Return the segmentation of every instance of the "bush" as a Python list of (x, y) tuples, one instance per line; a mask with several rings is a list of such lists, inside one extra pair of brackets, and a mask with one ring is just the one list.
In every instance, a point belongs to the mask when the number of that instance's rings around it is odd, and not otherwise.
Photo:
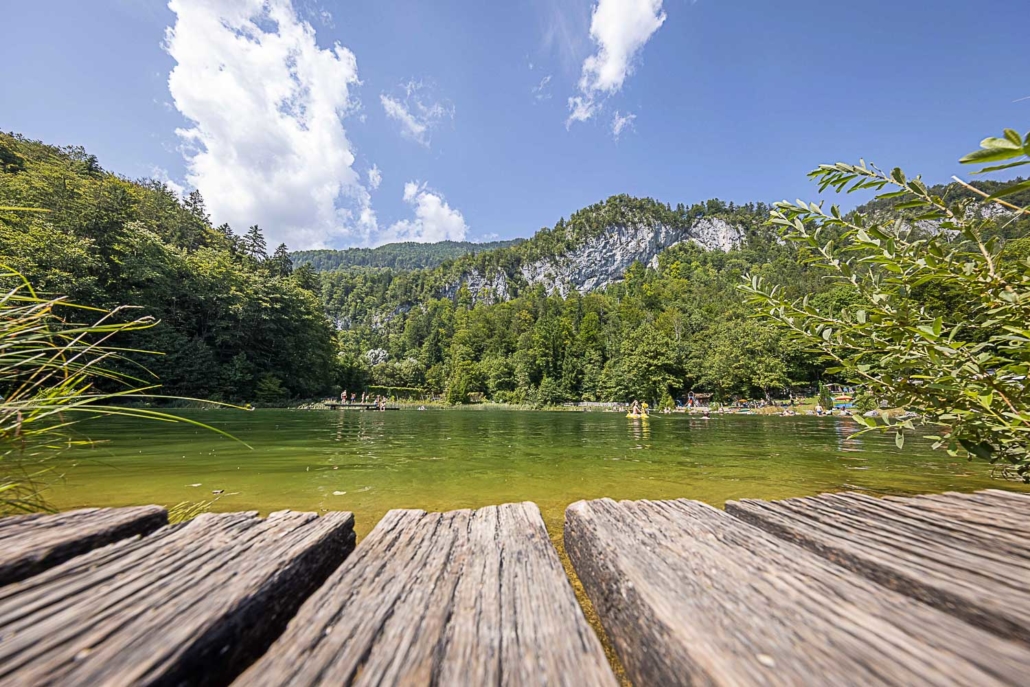
[(280, 379), (274, 375), (270, 374), (265, 374), (259, 380), (255, 389), (255, 400), (261, 402), (270, 403), (285, 400), (288, 396), (288, 392), (284, 387)]
[(541, 381), (540, 385), (535, 394), (535, 405), (542, 406), (555, 406), (560, 405), (568, 399), (563, 391), (560, 384), (554, 379), (550, 377), (544, 377)]
[(820, 384), (818, 398), (819, 405), (824, 409), (828, 411), (834, 409), (834, 399), (829, 389), (826, 385)]
[[(1030, 211), (1001, 199), (1030, 191), (1030, 180), (1019, 180), (990, 194), (966, 185), (981, 196), (947, 200), (930, 192), (920, 178), (910, 179), (898, 168), (887, 174), (863, 162), (859, 166), (840, 163), (821, 166), (810, 174), (824, 190), (894, 189), (877, 197), (887, 208), (874, 214), (842, 214), (836, 205), (827, 212), (818, 204), (778, 202), (770, 220), (829, 278), (854, 289), (858, 297), (840, 311), (828, 311), (807, 300), (786, 299), (779, 288), (766, 288), (759, 276), (748, 276), (743, 287), (752, 304), (789, 336), (837, 363), (830, 371), (864, 385), (869, 394), (897, 408), (912, 408), (941, 431), (934, 446), (999, 463), (1003, 474), (1030, 482), (1030, 384), (1030, 261), (1003, 257), (997, 217), (1009, 224)], [(1030, 138), (1008, 129), (1002, 138), (989, 138), (961, 162), (979, 164), (1005, 162), (980, 171), (992, 171), (1030, 164)], [(904, 445), (903, 429), (914, 427), (911, 420), (855, 417), (869, 429), (892, 429), (898, 446)], [(960, 307), (941, 307), (927, 295), (958, 294)]]

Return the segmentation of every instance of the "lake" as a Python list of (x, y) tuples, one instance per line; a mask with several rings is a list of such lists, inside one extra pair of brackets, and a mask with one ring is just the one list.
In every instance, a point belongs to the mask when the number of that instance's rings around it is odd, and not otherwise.
[(891, 436), (870, 435), (848, 440), (858, 426), (846, 419), (809, 417), (715, 416), (709, 421), (683, 415), (657, 416), (642, 424), (619, 413), (518, 411), (485, 407), (472, 409), (376, 412), (292, 410), (194, 411), (183, 414), (229, 432), (252, 448), (192, 426), (107, 418), (81, 426), (96, 446), (70, 451), (53, 464), (64, 477), (47, 495), (60, 508), (158, 503), (163, 505), (210, 500), (214, 490), (223, 490), (212, 510), (353, 510), (361, 537), (392, 507), (444, 510), (526, 500), (536, 501), (553, 536), (560, 533), (565, 506), (579, 499), (610, 497), (618, 499), (692, 498), (720, 507), (726, 500), (746, 497), (772, 499), (859, 488), (878, 495), (1022, 487), (990, 478), (987, 464), (952, 458), (914, 436), (898, 451)]

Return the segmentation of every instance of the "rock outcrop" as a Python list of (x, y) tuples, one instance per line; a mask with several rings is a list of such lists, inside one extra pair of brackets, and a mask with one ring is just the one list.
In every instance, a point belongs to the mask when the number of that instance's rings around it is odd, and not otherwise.
[(521, 264), (516, 274), (508, 275), (503, 273), (487, 276), (473, 270), (447, 286), (440, 295), (455, 298), (462, 285), (467, 286), (474, 300), (493, 302), (507, 300), (512, 294), (510, 279), (515, 279), (531, 287), (542, 283), (549, 294), (557, 293), (564, 297), (573, 291), (584, 293), (621, 281), (627, 269), (637, 261), (652, 268), (657, 268), (658, 255), (664, 250), (685, 241), (691, 241), (708, 250), (728, 251), (740, 245), (744, 238), (744, 230), (719, 218), (704, 217), (687, 227), (674, 227), (648, 224), (627, 226), (614, 226), (584, 241), (577, 247), (560, 255)]
[(467, 286), (475, 302), (485, 301), (489, 303), (507, 301), (511, 297), (507, 275), (502, 272), (487, 277), (474, 268), (459, 280), (447, 285), (441, 292), (441, 297), (455, 299), (463, 284)]

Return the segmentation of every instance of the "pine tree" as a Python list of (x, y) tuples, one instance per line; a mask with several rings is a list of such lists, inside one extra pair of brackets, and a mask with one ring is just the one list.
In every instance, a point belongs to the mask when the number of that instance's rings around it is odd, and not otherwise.
[(318, 276), (310, 264), (304, 263), (292, 272), (292, 277), (295, 283), (301, 288), (317, 294), (320, 293), (321, 286)]
[(281, 243), (276, 249), (271, 257), (266, 263), (269, 273), (275, 276), (284, 277), (288, 277), (293, 271), (293, 264), (285, 244)]
[(196, 218), (205, 224), (210, 224), (210, 219), (207, 213), (204, 200), (200, 191), (195, 189), (189, 193), (183, 204), (186, 209)]
[(267, 259), (267, 246), (266, 241), (258, 225), (252, 225), (243, 238), (243, 245), (245, 253), (255, 260), (259, 262), (263, 261)]

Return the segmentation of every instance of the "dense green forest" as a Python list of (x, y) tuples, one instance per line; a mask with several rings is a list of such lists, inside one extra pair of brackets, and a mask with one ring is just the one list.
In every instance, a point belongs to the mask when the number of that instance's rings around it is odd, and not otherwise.
[(0, 211), (0, 261), (26, 275), (40, 292), (67, 296), (71, 301), (103, 308), (126, 303), (140, 307), (129, 315), (149, 314), (161, 320), (159, 326), (129, 334), (120, 345), (164, 354), (138, 357), (163, 383), (163, 393), (204, 398), (249, 401), (313, 396), (331, 391), (337, 367), (334, 333), (317, 297), (318, 283), (310, 269), (293, 271), (284, 245), (269, 254), (259, 228), (253, 227), (240, 236), (227, 226), (211, 227), (199, 192), (182, 201), (163, 184), (151, 180), (129, 181), (103, 170), (95, 157), (78, 147), (57, 148), (10, 134), (0, 134), (0, 206), (38, 208), (44, 212)]
[[(423, 387), (458, 403), (475, 393), (499, 401), (545, 405), (567, 401), (644, 399), (667, 403), (690, 390), (710, 391), (722, 399), (784, 394), (791, 387), (833, 380), (825, 374), (826, 363), (783, 339), (776, 329), (755, 319), (754, 309), (743, 302), (738, 288), (744, 274), (756, 274), (791, 298), (809, 296), (819, 309), (842, 310), (855, 298), (849, 288), (832, 284), (806, 266), (804, 248), (784, 243), (768, 224), (769, 208), (763, 204), (736, 206), (716, 200), (676, 209), (652, 200), (618, 196), (581, 211), (518, 246), (465, 258), (432, 270), (402, 271), (353, 269), (322, 274), (323, 301), (340, 326), (341, 358), (347, 371), (345, 382), (352, 389), (366, 385)], [(656, 270), (635, 264), (622, 281), (604, 290), (561, 297), (521, 282), (516, 267), (528, 259), (560, 258), (561, 254), (609, 227), (630, 224), (684, 226), (703, 217), (718, 217), (744, 229), (744, 245), (727, 253), (704, 250), (691, 243), (681, 243), (661, 253)], [(486, 275), (502, 271), (510, 277), (512, 299), (503, 302), (477, 301), (465, 286), (451, 298), (447, 287), (472, 269)], [(999, 215), (995, 232), (1017, 256), (1027, 252), (1030, 221)], [(961, 294), (921, 293), (916, 295), (928, 306), (947, 313), (961, 307)], [(932, 192), (946, 196), (974, 195), (958, 185), (933, 187)], [(892, 201), (877, 201), (861, 211), (877, 212), (889, 209)], [(993, 181), (975, 184), (989, 193), (1001, 185)]]
[[(767, 223), (770, 208), (763, 204), (736, 205), (716, 200), (676, 207), (646, 198), (617, 196), (577, 212), (523, 241), (475, 253), (464, 244), (385, 246), (375, 250), (329, 252), (352, 266), (317, 273), (311, 263), (294, 267), (285, 245), (270, 252), (257, 226), (239, 234), (226, 225), (212, 227), (199, 192), (182, 199), (155, 180), (130, 181), (107, 172), (83, 148), (59, 148), (0, 133), (0, 206), (35, 207), (43, 212), (0, 210), (0, 261), (24, 274), (43, 292), (103, 308), (129, 303), (162, 321), (157, 327), (134, 332), (126, 345), (164, 354), (144, 361), (171, 394), (213, 399), (272, 401), (359, 390), (370, 385), (424, 389), (458, 404), (480, 395), (495, 401), (547, 405), (568, 401), (644, 399), (665, 404), (690, 390), (712, 391), (721, 399), (781, 394), (790, 387), (828, 380), (825, 363), (781, 337), (777, 329), (755, 318), (738, 289), (743, 274), (756, 274), (791, 297), (808, 296), (822, 308), (843, 309), (855, 296), (846, 287), (832, 284), (806, 266), (804, 248), (785, 241)], [(563, 297), (525, 279), (520, 268), (535, 261), (562, 262), (569, 251), (617, 226), (687, 229), (703, 218), (717, 218), (743, 230), (743, 245), (728, 252), (708, 251), (686, 241), (663, 251), (652, 268), (634, 263), (619, 282), (600, 290)], [(1019, 254), (1028, 252), (1028, 220), (1013, 221), (1002, 213), (995, 233)], [(471, 274), (484, 281), (504, 276), (507, 293), (473, 292), (464, 283)], [(924, 293), (919, 298), (941, 311), (962, 307), (960, 294)], [(932, 189), (945, 195), (973, 192), (952, 186)], [(889, 200), (865, 208), (874, 212), (888, 209)], [(315, 262), (321, 252), (294, 255)], [(993, 191), (991, 181), (976, 186)]]
[(821, 291), (819, 285), (798, 262), (792, 248), (780, 244), (762, 226), (763, 216), (755, 211), (750, 222), (753, 231), (746, 246), (730, 253), (707, 251), (685, 242), (661, 254), (657, 271), (636, 263), (623, 281), (599, 292), (548, 295), (542, 286), (530, 288), (508, 302), (474, 302), (467, 288), (460, 289), (455, 299), (428, 297), (413, 305), (402, 300), (414, 283), (423, 286), (439, 274), (330, 273), (322, 275), (326, 304), (347, 325), (340, 333), (342, 357), (349, 371), (348, 385), (424, 386), (456, 403), (477, 392), (498, 401), (547, 405), (574, 400), (622, 400), (634, 397), (669, 403), (674, 396), (693, 388), (711, 390), (724, 397), (778, 392), (794, 383), (809, 383), (819, 379), (821, 365), (781, 342), (774, 330), (751, 319), (735, 288), (744, 272), (754, 269), (800, 294), (813, 293), (826, 300), (846, 295)]
[(317, 250), (295, 251), (289, 254), (295, 266), (308, 264), (316, 271), (330, 271), (358, 267), (371, 267), (407, 270), (430, 268), (460, 257), (520, 244), (524, 239), (509, 240), (478, 243), (470, 242), (443, 241), (434, 243), (405, 242), (388, 244), (372, 248), (351, 248), (343, 250)]

